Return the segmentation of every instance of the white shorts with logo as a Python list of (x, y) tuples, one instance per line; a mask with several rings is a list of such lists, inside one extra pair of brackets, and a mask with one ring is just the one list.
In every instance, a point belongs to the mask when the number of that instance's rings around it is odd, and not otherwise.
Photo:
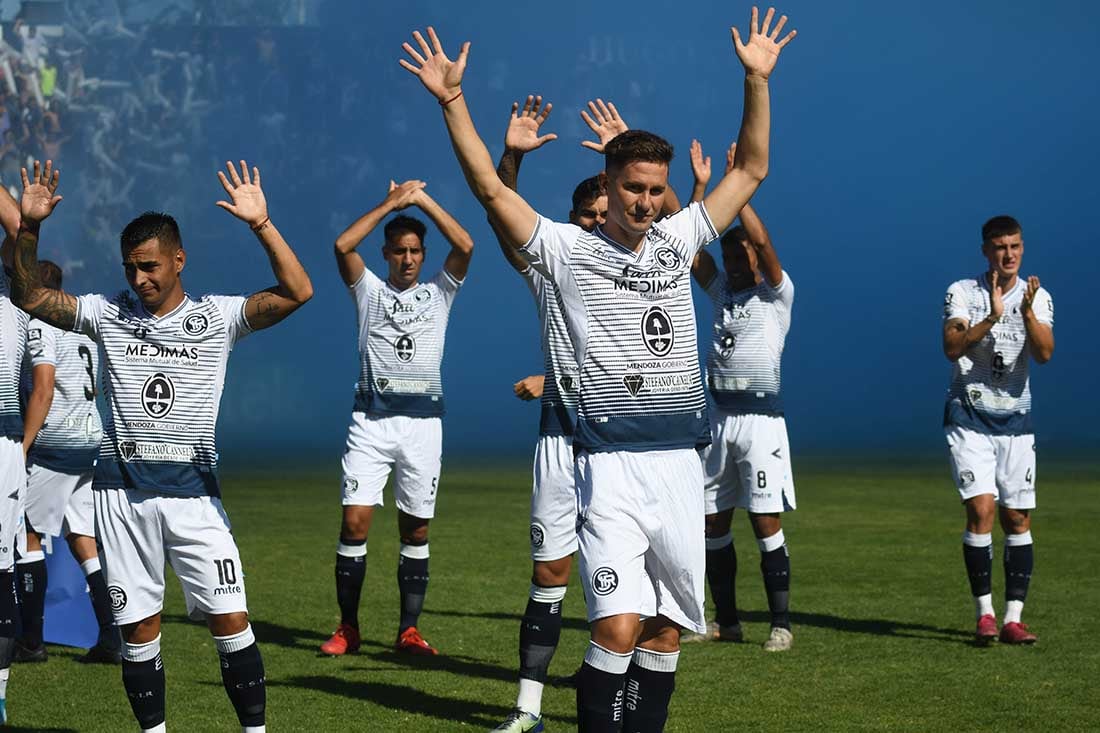
[(32, 465), (27, 470), (26, 516), (28, 523), (35, 532), (44, 536), (67, 536), (71, 533), (90, 537), (94, 536), (94, 501), (91, 488), (94, 469), (78, 474), (58, 472), (39, 465)]
[(574, 475), (574, 458), (571, 438), (567, 436), (540, 436), (537, 444), (533, 468), (533, 488), (531, 504), (530, 542), (532, 559), (536, 561), (553, 561), (569, 556), (578, 549), (577, 531), (578, 499)]
[(211, 497), (178, 497), (131, 489), (93, 490), (96, 512), (96, 535), (101, 548), (100, 556), (116, 623), (120, 625), (137, 622), (162, 611), (165, 585), (164, 567), (167, 559), (181, 583), (189, 616), (196, 621), (208, 615), (247, 612), (243, 569), (228, 518), (219, 499)]
[(731, 414), (716, 408), (712, 414), (712, 443), (703, 453), (706, 513), (713, 514), (733, 508), (741, 508), (755, 514), (769, 514), (795, 510), (796, 502), (787, 432), (784, 417), (753, 414)]
[(395, 504), (400, 511), (417, 518), (430, 519), (434, 514), (441, 464), (442, 429), (439, 417), (414, 417), (399, 415), (374, 415), (354, 411), (349, 427), (346, 448), (342, 460), (342, 505), (383, 506), (383, 490), (392, 468), (394, 475)]
[(1036, 508), (1035, 478), (1036, 462), (1034, 435), (989, 435), (957, 426), (948, 426), (943, 429), (948, 445), (952, 471), (960, 497), (964, 501), (981, 494), (992, 494), (1002, 507), (1021, 510)]
[(580, 570), (589, 621), (620, 614), (639, 614), (646, 619), (661, 614), (679, 625), (701, 633), (705, 632), (704, 605), (705, 549), (702, 466), (698, 452), (693, 449), (641, 452), (580, 453), (575, 466), (581, 513), (579, 530)]
[(16, 553), (23, 556), (26, 552), (26, 534), (24, 516), (24, 507), (26, 484), (25, 460), (21, 441), (5, 436), (0, 436), (0, 572), (10, 571), (14, 566)]

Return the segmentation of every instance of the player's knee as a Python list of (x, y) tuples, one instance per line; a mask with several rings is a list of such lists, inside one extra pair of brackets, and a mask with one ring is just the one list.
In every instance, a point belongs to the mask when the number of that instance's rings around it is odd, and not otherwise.
[(1001, 522), (1003, 530), (1007, 534), (1021, 534), (1030, 530), (1030, 515), (1028, 511), (1012, 510), (1004, 510), (1001, 514)]
[(781, 517), (778, 513), (764, 514), (754, 514), (750, 513), (750, 519), (756, 538), (761, 539), (773, 536), (782, 529)]
[[(366, 539), (368, 535), (371, 523), (371, 513), (368, 511), (346, 511), (344, 513), (341, 529), (341, 537), (348, 539), (357, 541)], [(352, 507), (356, 510), (363, 509), (363, 507)]]
[(213, 636), (228, 636), (238, 634), (242, 632), (248, 627), (249, 623), (248, 614), (245, 612), (235, 612), (237, 613), (219, 614), (211, 614), (207, 616), (207, 624), (210, 631)]
[(125, 624), (120, 627), (120, 632), (124, 641), (130, 644), (145, 644), (154, 640), (159, 636), (161, 622), (159, 613), (141, 621), (129, 624)]
[(422, 545), (428, 542), (429, 530), (429, 520), (408, 515), (401, 513), (399, 516), (399, 531), (401, 542), (410, 545)]
[(591, 637), (594, 642), (605, 649), (618, 654), (623, 654), (631, 652), (637, 644), (641, 630), (641, 626), (636, 615), (630, 614), (622, 614), (598, 619), (591, 624)]
[(42, 549), (41, 541), (38, 534), (30, 530), (28, 530), (26, 534), (26, 544), (28, 552), (35, 552)]
[(571, 566), (571, 555), (560, 559), (546, 562), (537, 560), (534, 564), (532, 579), (533, 584), (542, 587), (551, 587), (568, 585)]
[(724, 536), (730, 532), (733, 510), (727, 510), (718, 513), (705, 515), (705, 535), (712, 538)]
[(653, 651), (668, 653), (679, 651), (680, 632), (679, 627), (663, 617), (657, 617), (647, 621), (638, 642), (637, 646)]

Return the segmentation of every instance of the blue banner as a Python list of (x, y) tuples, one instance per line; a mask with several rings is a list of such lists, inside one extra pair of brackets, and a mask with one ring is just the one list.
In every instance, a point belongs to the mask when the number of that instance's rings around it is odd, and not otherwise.
[(62, 538), (53, 537), (42, 544), (46, 554), (48, 581), (45, 602), (44, 639), (50, 643), (81, 648), (89, 648), (95, 645), (98, 634), (98, 628), (83, 571), (73, 556), (66, 542)]

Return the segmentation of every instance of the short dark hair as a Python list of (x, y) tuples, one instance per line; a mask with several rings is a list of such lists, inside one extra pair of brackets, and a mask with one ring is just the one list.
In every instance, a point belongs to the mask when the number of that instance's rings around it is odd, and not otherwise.
[(1007, 215), (1000, 215), (989, 219), (982, 227), (982, 238), (983, 244), (988, 244), (994, 239), (1005, 236), (1022, 233), (1022, 228), (1016, 219)]
[(384, 228), (384, 236), (387, 245), (403, 233), (412, 233), (417, 235), (423, 247), (426, 231), (426, 225), (419, 220), (410, 216), (398, 215), (389, 221)]
[(592, 201), (603, 195), (606, 195), (606, 188), (600, 176), (593, 176), (580, 182), (576, 187), (572, 195), (572, 210), (575, 212), (581, 208), (584, 203)]
[(182, 247), (182, 242), (178, 226), (174, 218), (167, 214), (159, 212), (147, 211), (131, 221), (122, 231), (120, 239), (121, 249), (125, 252), (151, 239), (156, 238), (162, 246), (170, 251), (174, 251)]
[(750, 242), (747, 232), (741, 224), (728, 229), (721, 239), (721, 247), (729, 247), (735, 245), (741, 245)]
[(670, 164), (674, 154), (672, 145), (662, 138), (654, 134), (641, 130), (629, 130), (620, 134), (607, 143), (604, 150), (605, 158), (605, 170), (617, 169), (636, 161)]
[(39, 278), (47, 288), (57, 290), (62, 288), (63, 274), (61, 269), (56, 263), (46, 260), (41, 260), (37, 262)]

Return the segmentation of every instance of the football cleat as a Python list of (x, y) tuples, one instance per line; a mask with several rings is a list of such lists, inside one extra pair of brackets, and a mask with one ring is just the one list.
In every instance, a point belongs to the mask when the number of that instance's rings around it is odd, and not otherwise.
[(429, 645), (419, 632), (415, 626), (407, 628), (400, 633), (394, 647), (396, 651), (421, 656), (433, 656), (438, 654), (438, 651)]
[(708, 623), (706, 632), (702, 633), (690, 632), (681, 633), (680, 643), (691, 643), (711, 641), (743, 642), (743, 633), (740, 623), (727, 626), (720, 625), (715, 621)]
[(1037, 636), (1029, 631), (1027, 625), (1019, 622), (1011, 622), (1005, 624), (1001, 629), (999, 638), (1002, 643), (1013, 644), (1034, 644), (1037, 640)]
[(975, 635), (975, 639), (977, 643), (987, 645), (997, 639), (998, 635), (998, 629), (995, 616), (991, 614), (984, 614), (978, 620)]
[(789, 650), (792, 646), (793, 638), (792, 632), (788, 629), (780, 627), (773, 627), (768, 638), (763, 645), (764, 651), (773, 652), (777, 652)]
[(516, 707), (501, 725), (493, 729), (491, 733), (540, 733), (545, 730), (541, 716), (535, 716)]
[(121, 653), (119, 649), (100, 644), (96, 644), (83, 655), (76, 658), (76, 662), (84, 664), (121, 664)]
[(358, 629), (345, 624), (340, 624), (329, 640), (320, 646), (320, 651), (324, 654), (331, 656), (338, 656), (359, 651), (361, 640)]
[(44, 643), (32, 648), (24, 645), (22, 642), (16, 640), (14, 656), (14, 661), (20, 663), (31, 663), (46, 662), (48, 659), (48, 654)]

